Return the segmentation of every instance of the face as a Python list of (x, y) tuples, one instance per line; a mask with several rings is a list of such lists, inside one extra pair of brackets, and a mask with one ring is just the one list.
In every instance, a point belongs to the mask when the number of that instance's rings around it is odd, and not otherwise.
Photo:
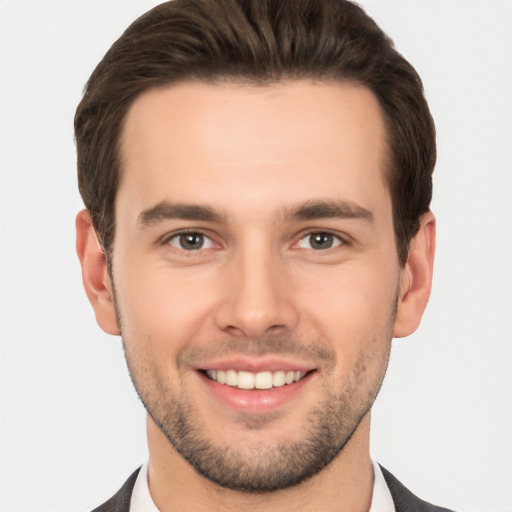
[(116, 201), (116, 236), (112, 256), (112, 274), (118, 319), (132, 380), (148, 412), (177, 452), (203, 475), (225, 487), (254, 492), (269, 491), (294, 485), (317, 473), (338, 455), (368, 413), (381, 384), (389, 356), (401, 276), (393, 232), (391, 199), (384, 177), (386, 149), (383, 123), (375, 96), (362, 87), (329, 83), (294, 82), (269, 86), (186, 83), (151, 91), (137, 99), (128, 114), (122, 137), (122, 177)]

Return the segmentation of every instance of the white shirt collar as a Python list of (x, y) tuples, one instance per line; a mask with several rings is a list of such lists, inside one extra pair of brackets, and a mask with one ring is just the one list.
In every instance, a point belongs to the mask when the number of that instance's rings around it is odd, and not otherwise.
[[(148, 466), (147, 461), (141, 468), (134, 487), (131, 499), (130, 508), (130, 512), (159, 512), (150, 495), (147, 478)], [(374, 483), (371, 506), (369, 512), (395, 512), (395, 509), (391, 494), (389, 490), (380, 467), (375, 461), (372, 461), (374, 476)]]
[(130, 507), (130, 512), (159, 512), (150, 495), (147, 477), (148, 469), (148, 461), (141, 468), (134, 486), (131, 498)]
[(390, 492), (379, 464), (372, 460), (374, 476), (374, 483), (371, 506), (369, 512), (395, 512), (395, 506)]

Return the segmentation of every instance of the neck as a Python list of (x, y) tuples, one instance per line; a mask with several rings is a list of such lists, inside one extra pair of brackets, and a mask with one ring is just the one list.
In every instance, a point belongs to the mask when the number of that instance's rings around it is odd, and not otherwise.
[(176, 452), (159, 428), (148, 415), (147, 421), (148, 443), (150, 453), (148, 479), (150, 493), (158, 509), (162, 512), (180, 511), (209, 512), (238, 512), (242, 510), (250, 510), (256, 512), (274, 510), (300, 512), (308, 510), (366, 512), (370, 509), (373, 486), (373, 473), (369, 452), (370, 413), (368, 413), (361, 422), (350, 440), (339, 455), (327, 466), (316, 475), (296, 486), (282, 490), (261, 494), (247, 493), (225, 489), (210, 481), (196, 472), (194, 468)]

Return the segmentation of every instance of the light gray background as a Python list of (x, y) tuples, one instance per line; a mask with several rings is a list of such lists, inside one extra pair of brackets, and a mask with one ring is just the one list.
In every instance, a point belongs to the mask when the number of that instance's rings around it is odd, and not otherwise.
[[(96, 63), (131, 20), (158, 2), (147, 0), (0, 0), (0, 426), (0, 511), (5, 512), (68, 512), (89, 510), (111, 495), (146, 457), (144, 412), (127, 377), (119, 339), (108, 337), (98, 329), (82, 288), (79, 267), (74, 251), (74, 217), (81, 205), (76, 185), (72, 119), (83, 86)], [(362, 2), (422, 75), (438, 129), (439, 161), (435, 175), (434, 210), (438, 217), (438, 251), (432, 299), (418, 334), (395, 342), (387, 380), (375, 407), (372, 449), (375, 457), (422, 497), (465, 512), (512, 511), (512, 32), (512, 0), (369, 0)]]

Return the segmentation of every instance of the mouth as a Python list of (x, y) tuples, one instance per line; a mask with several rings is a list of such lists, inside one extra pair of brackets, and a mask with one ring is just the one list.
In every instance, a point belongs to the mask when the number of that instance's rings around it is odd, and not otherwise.
[[(315, 389), (314, 385), (319, 368), (307, 363), (298, 363), (269, 357), (265, 360), (254, 360), (233, 357), (229, 360), (206, 363), (202, 366), (196, 367), (196, 375), (201, 376), (200, 380), (208, 391), (208, 402), (214, 404), (214, 410), (218, 412), (218, 404), (224, 404), (231, 411), (256, 415), (279, 411), (281, 408), (297, 406), (302, 408), (302, 400), (308, 400)], [(209, 398), (214, 398), (213, 403)]]
[(202, 373), (211, 380), (227, 386), (244, 390), (268, 390), (273, 388), (277, 388), (299, 382), (311, 372), (287, 370), (251, 372), (247, 371), (238, 371), (231, 368), (226, 370), (202, 370)]

